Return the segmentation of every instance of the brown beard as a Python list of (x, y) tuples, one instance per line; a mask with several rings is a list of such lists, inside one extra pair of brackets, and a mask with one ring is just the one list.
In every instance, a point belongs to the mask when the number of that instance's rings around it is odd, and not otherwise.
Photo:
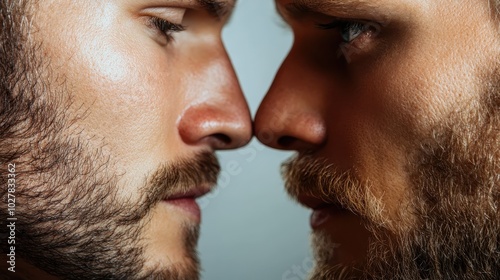
[[(370, 243), (365, 260), (355, 264), (333, 264), (335, 244), (325, 234), (315, 233), (313, 237), (316, 265), (311, 274), (312, 280), (344, 279), (500, 279), (500, 87), (500, 71), (491, 75), (481, 100), (471, 103), (468, 109), (451, 115), (447, 121), (435, 127), (424, 141), (419, 142), (420, 147), (408, 169), (411, 180), (411, 198), (396, 216), (400, 220), (393, 220), (383, 215), (381, 208), (382, 201), (371, 193), (369, 184), (357, 179), (353, 172), (338, 173), (326, 161), (303, 154), (285, 164), (283, 171), (288, 192), (295, 198), (299, 194), (310, 194), (327, 202), (336, 203), (360, 216), (366, 229), (370, 232)], [(407, 224), (405, 211), (417, 218), (410, 229), (398, 228), (398, 221), (403, 225)]]
[[(163, 165), (147, 177), (143, 185), (132, 198), (127, 199), (120, 196), (120, 179), (122, 175), (113, 171), (116, 160), (103, 152), (104, 140), (101, 147), (78, 124), (85, 114), (69, 114), (70, 94), (63, 82), (56, 84), (47, 81), (65, 81), (63, 77), (52, 77), (49, 63), (40, 56), (40, 46), (28, 40), (20, 26), (28, 26), (27, 8), (13, 2), (5, 9), (1, 9), (0, 16), (3, 20), (1, 48), (6, 50), (0, 57), (0, 95), (0, 182), (7, 182), (7, 164), (14, 163), (17, 171), (16, 206), (16, 255), (48, 273), (66, 279), (159, 279), (192, 280), (199, 279), (199, 268), (196, 250), (199, 225), (183, 224), (184, 244), (187, 253), (185, 267), (145, 268), (145, 240), (141, 239), (141, 234), (150, 221), (152, 210), (165, 198), (175, 193), (183, 193), (192, 187), (206, 184), (215, 185), (220, 167), (213, 153), (203, 153), (190, 158)], [(7, 208), (2, 206), (0, 226), (6, 228)], [(7, 188), (1, 188), (2, 201), (7, 202)], [(2, 230), (2, 239), (7, 240), (5, 234)], [(3, 253), (8, 246), (1, 246)]]

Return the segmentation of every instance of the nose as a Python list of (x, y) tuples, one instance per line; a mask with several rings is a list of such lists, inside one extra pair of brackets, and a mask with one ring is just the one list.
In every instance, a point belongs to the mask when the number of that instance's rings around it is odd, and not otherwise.
[(327, 101), (323, 93), (325, 89), (322, 83), (322, 74), (306, 63), (297, 55), (297, 51), (292, 49), (279, 70), (272, 85), (257, 111), (254, 124), (254, 132), (257, 138), (264, 144), (273, 148), (287, 150), (313, 150), (318, 148), (326, 142), (326, 128), (325, 119), (326, 105)]
[(252, 137), (251, 118), (247, 104), (228, 56), (221, 42), (217, 41), (215, 45), (198, 50), (191, 50), (189, 54), (192, 65), (186, 88), (188, 103), (178, 122), (178, 131), (183, 142), (190, 145), (208, 145), (215, 150), (226, 149), (233, 149), (246, 145)]

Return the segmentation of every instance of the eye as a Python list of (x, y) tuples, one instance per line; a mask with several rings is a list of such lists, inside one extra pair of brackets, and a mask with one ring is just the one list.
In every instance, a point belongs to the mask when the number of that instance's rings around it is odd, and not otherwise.
[(335, 40), (338, 48), (338, 57), (344, 57), (349, 64), (357, 55), (364, 54), (369, 54), (376, 42), (374, 39), (381, 31), (382, 25), (378, 23), (374, 22), (359, 20), (350, 20), (337, 19), (325, 24), (316, 24), (318, 28), (325, 30), (335, 30), (336, 37), (340, 35), (340, 38)]
[(331, 22), (324, 24), (316, 24), (321, 29), (338, 29), (340, 33), (343, 43), (351, 43), (359, 37), (364, 35), (368, 35), (368, 34), (378, 30), (377, 24), (370, 22), (357, 21), (339, 20), (335, 20)]
[(180, 32), (185, 30), (185, 26), (184, 26), (180, 24), (176, 24), (161, 18), (157, 17), (151, 17), (149, 20), (148, 24), (150, 27), (155, 29), (162, 34), (166, 38), (167, 42), (173, 41), (173, 34), (179, 32)]

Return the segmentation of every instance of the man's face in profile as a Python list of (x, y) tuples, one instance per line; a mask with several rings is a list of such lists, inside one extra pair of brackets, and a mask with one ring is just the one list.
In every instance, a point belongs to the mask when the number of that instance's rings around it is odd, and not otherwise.
[(288, 192), (302, 204), (313, 209), (311, 223), (317, 264), (312, 274), (312, 279), (498, 279), (500, 254), (500, 35), (495, 4), (485, 0), (455, 1), (438, 1), (276, 0), (277, 8), (294, 31), (295, 41), (256, 117), (255, 124), (257, 138), (274, 148), (297, 150), (298, 156), (285, 164), (283, 170)]
[(198, 279), (198, 266), (195, 250), (200, 220), (200, 210), (194, 199), (206, 193), (215, 185), (219, 169), (213, 150), (235, 148), (247, 143), (251, 135), (251, 125), (248, 109), (220, 38), (220, 33), (235, 4), (233, 0), (187, 0), (183, 1), (115, 0), (68, 1), (64, 0), (24, 1), (2, 0), (2, 47), (7, 51), (1, 56), (2, 82), (0, 156), (3, 162), (17, 164), (17, 239), (23, 246), (18, 246), (17, 257), (53, 275), (74, 279)]

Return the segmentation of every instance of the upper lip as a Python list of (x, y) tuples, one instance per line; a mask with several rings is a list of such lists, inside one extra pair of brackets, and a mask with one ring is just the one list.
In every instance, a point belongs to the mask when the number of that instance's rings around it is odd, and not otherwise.
[(182, 192), (174, 194), (165, 198), (165, 200), (172, 200), (176, 199), (189, 198), (196, 199), (208, 193), (212, 190), (212, 187), (208, 186), (197, 186), (199, 187), (194, 187), (190, 189), (185, 192)]
[(340, 204), (333, 199), (329, 201), (326, 201), (310, 195), (299, 195), (298, 198), (299, 203), (305, 206), (314, 210), (317, 210), (328, 207), (335, 207), (340, 209), (344, 209), (343, 208)]

